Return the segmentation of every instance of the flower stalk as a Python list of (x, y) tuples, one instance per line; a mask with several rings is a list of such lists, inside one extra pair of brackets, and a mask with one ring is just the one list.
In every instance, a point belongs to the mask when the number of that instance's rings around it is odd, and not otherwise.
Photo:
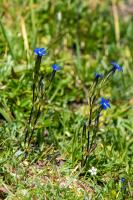
[[(85, 143), (82, 142), (82, 146), (81, 151), (82, 149), (81, 167), (85, 167), (88, 161), (90, 155), (95, 149), (97, 145), (97, 134), (99, 130), (100, 117), (103, 110), (107, 110), (111, 107), (110, 104), (109, 100), (104, 98), (105, 97), (100, 98), (100, 100), (98, 104), (98, 100), (100, 96), (100, 90), (104, 87), (105, 83), (107, 86), (107, 84), (110, 79), (114, 74), (117, 71), (122, 71), (122, 67), (118, 64), (115, 62), (111, 62), (112, 67), (104, 76), (101, 74), (96, 73), (92, 84), (90, 87), (89, 92), (88, 98), (89, 110), (89, 115), (87, 120), (86, 118), (86, 124), (84, 124), (82, 132), (82, 137), (82, 141), (85, 141)], [(83, 137), (84, 138), (86, 139), (83, 140)]]
[(29, 147), (36, 128), (37, 123), (42, 111), (44, 106), (43, 106), (42, 102), (45, 101), (45, 97), (55, 76), (56, 72), (56, 71), (60, 70), (60, 68), (57, 64), (53, 64), (52, 67), (53, 71), (52, 72), (49, 80), (47, 80), (48, 84), (47, 84), (48, 86), (46, 88), (45, 83), (44, 77), (40, 72), (40, 71), (42, 56), (46, 56), (46, 50), (43, 48), (36, 48), (34, 51), (35, 54), (37, 54), (35, 65), (33, 73), (33, 79), (32, 96), (32, 105), (28, 122), (26, 128), (25, 133), (25, 137), (24, 142), (27, 147)]

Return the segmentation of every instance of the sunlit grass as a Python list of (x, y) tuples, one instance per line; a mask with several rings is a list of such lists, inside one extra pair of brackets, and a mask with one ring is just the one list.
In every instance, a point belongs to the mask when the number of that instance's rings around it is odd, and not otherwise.
[[(44, 1), (19, 1), (15, 0), (11, 1), (6, 1), (2, 0), (0, 3), (0, 31), (1, 35), (0, 40), (0, 199), (64, 199), (68, 200), (83, 199), (132, 199), (133, 194), (132, 165), (133, 139), (133, 117), (132, 108), (133, 104), (132, 93), (132, 66), (133, 62), (132, 58), (133, 48), (131, 44), (133, 29), (130, 12), (125, 14), (121, 11), (124, 1), (119, 1), (116, 5), (114, 1), (84, 1), (56, 1), (52, 3), (48, 0)], [(106, 72), (111, 68), (110, 61), (115, 60), (123, 66), (123, 73), (116, 73), (109, 85), (101, 91), (101, 96), (106, 93), (106, 98), (110, 98), (111, 108), (102, 114), (99, 127), (97, 147), (91, 156), (90, 161), (86, 166), (89, 171), (93, 166), (97, 169), (97, 173), (94, 177), (89, 173), (85, 173), (81, 166), (81, 148), (80, 144), (81, 140), (80, 133), (84, 119), (88, 114), (87, 96), (89, 87), (96, 72), (101, 73)], [(61, 70), (54, 79), (47, 98), (48, 102), (48, 110), (47, 114), (40, 117), (38, 127), (35, 131), (32, 140), (29, 155), (25, 158), (24, 144), (25, 128), (30, 112), (32, 105), (32, 77), (35, 59), (33, 52), (35, 47), (45, 47), (48, 51), (48, 55), (42, 59), (41, 74), (51, 74), (50, 67), (53, 63), (59, 63)], [(124, 186), (121, 180), (123, 176), (125, 180)]]

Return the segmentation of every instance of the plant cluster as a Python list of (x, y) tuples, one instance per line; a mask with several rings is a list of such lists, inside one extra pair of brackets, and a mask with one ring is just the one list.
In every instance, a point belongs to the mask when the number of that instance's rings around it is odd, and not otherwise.
[(122, 67), (118, 64), (115, 62), (111, 62), (112, 67), (105, 75), (97, 73), (96, 73), (92, 84), (89, 89), (88, 100), (89, 112), (89, 116), (84, 119), (84, 123), (83, 126), (81, 139), (82, 153), (81, 166), (84, 167), (88, 161), (90, 155), (95, 149), (97, 145), (97, 141), (96, 143), (97, 138), (97, 134), (99, 130), (99, 120), (103, 110), (106, 110), (110, 108), (111, 107), (110, 104), (109, 99), (107, 99), (104, 97), (100, 97), (100, 92), (107, 84), (110, 80), (110, 78), (114, 75), (116, 71), (122, 71)]
[(37, 129), (37, 123), (39, 118), (41, 114), (41, 112), (47, 111), (47, 94), (50, 88), (52, 82), (57, 71), (61, 69), (61, 67), (54, 63), (52, 66), (52, 72), (48, 79), (46, 79), (46, 76), (41, 73), (40, 70), (42, 58), (44, 55), (45, 57), (47, 53), (45, 48), (36, 48), (34, 51), (34, 53), (38, 56), (36, 57), (35, 66), (33, 72), (33, 77), (32, 96), (32, 105), (28, 122), (27, 122), (25, 130), (25, 136), (24, 143), (26, 146), (26, 148), (30, 146), (31, 141), (34, 134), (35, 129)]
[[(122, 71), (122, 67), (120, 65), (115, 62), (111, 62), (112, 67), (105, 75), (98, 73), (96, 73), (92, 84), (89, 89), (88, 97), (89, 115), (89, 116), (84, 119), (84, 122), (82, 130), (81, 140), (82, 156), (81, 163), (81, 167), (84, 167), (88, 161), (90, 155), (95, 149), (97, 145), (97, 135), (99, 128), (99, 120), (103, 110), (107, 110), (111, 107), (110, 104), (109, 100), (103, 97), (100, 98), (100, 92), (107, 84), (115, 73), (117, 71)], [(53, 64), (52, 67), (53, 71), (47, 81), (46, 76), (42, 75), (40, 71), (42, 56), (46, 56), (46, 49), (44, 48), (36, 48), (33, 52), (37, 55), (34, 69), (33, 74), (32, 100), (32, 107), (30, 113), (29, 119), (26, 126), (25, 133), (25, 137), (24, 142), (26, 146), (24, 146), (30, 148), (31, 141), (35, 131), (36, 128), (37, 130), (37, 123), (39, 118), (41, 114), (41, 112), (47, 112), (47, 103), (46, 98), (53, 79), (57, 71), (61, 69), (61, 67), (56, 64)]]

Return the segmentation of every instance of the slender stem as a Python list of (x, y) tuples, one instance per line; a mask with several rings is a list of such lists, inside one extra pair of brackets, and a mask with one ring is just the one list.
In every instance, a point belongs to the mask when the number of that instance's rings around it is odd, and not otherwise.
[(30, 137), (28, 141), (28, 147), (30, 144), (31, 140), (34, 133), (35, 128), (37, 121), (39, 117), (40, 111), (41, 106), (39, 104), (39, 106), (36, 117), (34, 123), (34, 124)]
[[(40, 109), (41, 109), (41, 105), (40, 104), (38, 109), (36, 118), (34, 122), (34, 126), (31, 133), (30, 137), (28, 141), (28, 147), (30, 144), (31, 140), (34, 133), (36, 124), (39, 117)], [(47, 88), (47, 92), (48, 90), (55, 75), (56, 71), (54, 69), (51, 75), (49, 86)], [(44, 93), (43, 93), (41, 98), (43, 99), (44, 97)], [(34, 102), (33, 101), (33, 103), (34, 103)]]
[[(32, 94), (32, 106), (29, 118), (27, 125), (30, 125), (31, 123), (32, 116), (33, 114), (34, 106), (36, 99), (35, 95), (36, 85), (38, 78), (40, 68), (41, 62), (42, 57), (38, 56), (37, 57), (35, 62), (34, 75), (33, 79)], [(28, 129), (26, 126), (26, 130), (24, 142), (25, 144), (28, 136)]]
[(83, 126), (82, 135), (81, 141), (82, 139), (81, 144), (82, 142), (82, 154), (81, 167), (85, 166), (84, 165), (84, 154), (83, 156), (84, 148), (84, 136), (86, 139), (86, 121), (85, 121)]
[(101, 82), (101, 86), (105, 84), (108, 79), (109, 81), (109, 79), (111, 76), (112, 75), (115, 73), (115, 69), (114, 71), (113, 68), (107, 72), (104, 77), (105, 77)]
[(98, 114), (95, 120), (95, 124), (94, 127), (95, 125), (94, 132), (91, 143), (90, 147), (90, 151), (91, 149), (93, 144), (96, 137), (96, 134), (98, 130), (99, 122), (100, 114), (102, 109), (100, 107), (100, 111), (99, 109)]
[(33, 101), (32, 99), (33, 103), (32, 101), (33, 105), (35, 101), (35, 96), (36, 84), (38, 80), (38, 77), (40, 69), (41, 61), (42, 57), (38, 56), (37, 56), (35, 64), (34, 74), (33, 81)]
[(52, 82), (52, 81), (54, 78), (56, 71), (57, 70), (53, 70), (51, 74), (49, 85), (48, 84), (47, 90), (49, 88)]
[(87, 141), (87, 153), (89, 150), (90, 138), (90, 131), (88, 129)]
[[(96, 96), (93, 96), (93, 100), (91, 96), (90, 98), (90, 110), (89, 119), (88, 128), (90, 128), (92, 121), (92, 114), (93, 108), (96, 98)], [(88, 136), (87, 149), (87, 153), (89, 150), (89, 143), (90, 139), (89, 141), (90, 132), (88, 129)]]
[[(29, 139), (28, 144), (29, 147), (31, 140), (34, 133), (35, 128), (39, 115), (41, 106), (40, 104), (38, 109), (36, 118), (34, 122), (34, 126), (32, 130), (32, 132)], [(47, 88), (47, 92), (48, 90), (55, 75), (56, 71), (54, 69), (51, 75), (50, 82)], [(44, 97), (44, 93), (43, 93), (41, 98), (43, 99)], [(33, 107), (34, 105), (34, 97), (33, 99)], [(31, 113), (32, 115), (32, 112)]]
[[(82, 166), (85, 166), (90, 153), (95, 149), (96, 144), (94, 143), (96, 139), (96, 135), (98, 130), (100, 114), (102, 110), (101, 106), (100, 109), (98, 111), (96, 118), (93, 120), (95, 120), (95, 124), (93, 126), (93, 133), (91, 143), (90, 145), (90, 128), (92, 123), (93, 117), (93, 108), (96, 100), (98, 88), (100, 90), (102, 85), (103, 86), (106, 83), (115, 72), (115, 70), (113, 68), (105, 74), (104, 79), (94, 79), (94, 80), (91, 86), (89, 91), (90, 93), (88, 102), (89, 106), (89, 116), (88, 125), (87, 142), (87, 147), (86, 145), (87, 154), (83, 163)], [(97, 87), (98, 86), (100, 87)], [(82, 150), (83, 152), (83, 149)], [(82, 154), (83, 156), (83, 153)], [(83, 161), (83, 158), (82, 159)]]
[[(92, 121), (92, 117), (93, 107), (96, 99), (95, 90), (96, 92), (96, 87), (98, 83), (97, 79), (96, 81), (94, 81), (90, 89), (92, 89), (92, 93), (89, 99), (89, 104), (90, 108), (89, 117), (88, 128), (89, 129), (91, 125)], [(86, 157), (84, 161), (83, 166), (86, 164), (87, 160), (89, 155), (88, 156), (89, 152), (90, 147), (89, 149), (90, 143), (90, 131), (88, 130), (87, 137), (87, 148), (86, 146), (87, 153)]]

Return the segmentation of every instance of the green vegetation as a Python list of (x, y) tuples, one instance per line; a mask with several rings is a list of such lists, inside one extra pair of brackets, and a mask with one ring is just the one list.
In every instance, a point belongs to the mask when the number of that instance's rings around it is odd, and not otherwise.
[[(94, 0), (63, 0), (65, 1), (39, 0), (0, 0), (0, 115), (0, 199), (15, 200), (48, 200), (82, 200), (80, 199), (89, 200), (93, 199), (100, 200), (122, 200), (124, 199), (129, 200), (133, 198), (133, 163), (132, 159), (133, 149), (133, 114), (132, 110), (133, 104), (133, 75), (133, 47), (132, 43), (133, 29), (133, 17), (130, 9), (133, 5), (131, 1), (117, 0), (119, 1), (111, 0), (106, 1)], [(97, 142), (97, 146), (90, 156), (85, 168), (81, 167), (82, 153), (82, 145), (81, 138), (84, 120), (89, 116), (89, 109), (87, 99), (90, 86), (94, 78), (95, 73), (107, 73), (111, 68), (110, 61), (114, 60), (123, 66), (123, 72), (116, 72), (109, 83), (105, 87), (101, 89), (100, 95), (110, 100), (111, 108), (102, 112), (100, 119)], [(49, 78), (52, 72), (52, 65), (56, 63), (62, 68), (57, 72), (47, 93), (44, 106), (43, 105), (32, 138), (28, 147), (24, 144), (27, 124), (32, 106), (32, 96), (33, 74), (35, 63), (34, 49), (37, 47), (44, 47), (47, 51), (47, 55), (42, 58), (40, 72), (45, 78)], [(97, 169), (96, 174), (91, 172), (93, 166)]]

